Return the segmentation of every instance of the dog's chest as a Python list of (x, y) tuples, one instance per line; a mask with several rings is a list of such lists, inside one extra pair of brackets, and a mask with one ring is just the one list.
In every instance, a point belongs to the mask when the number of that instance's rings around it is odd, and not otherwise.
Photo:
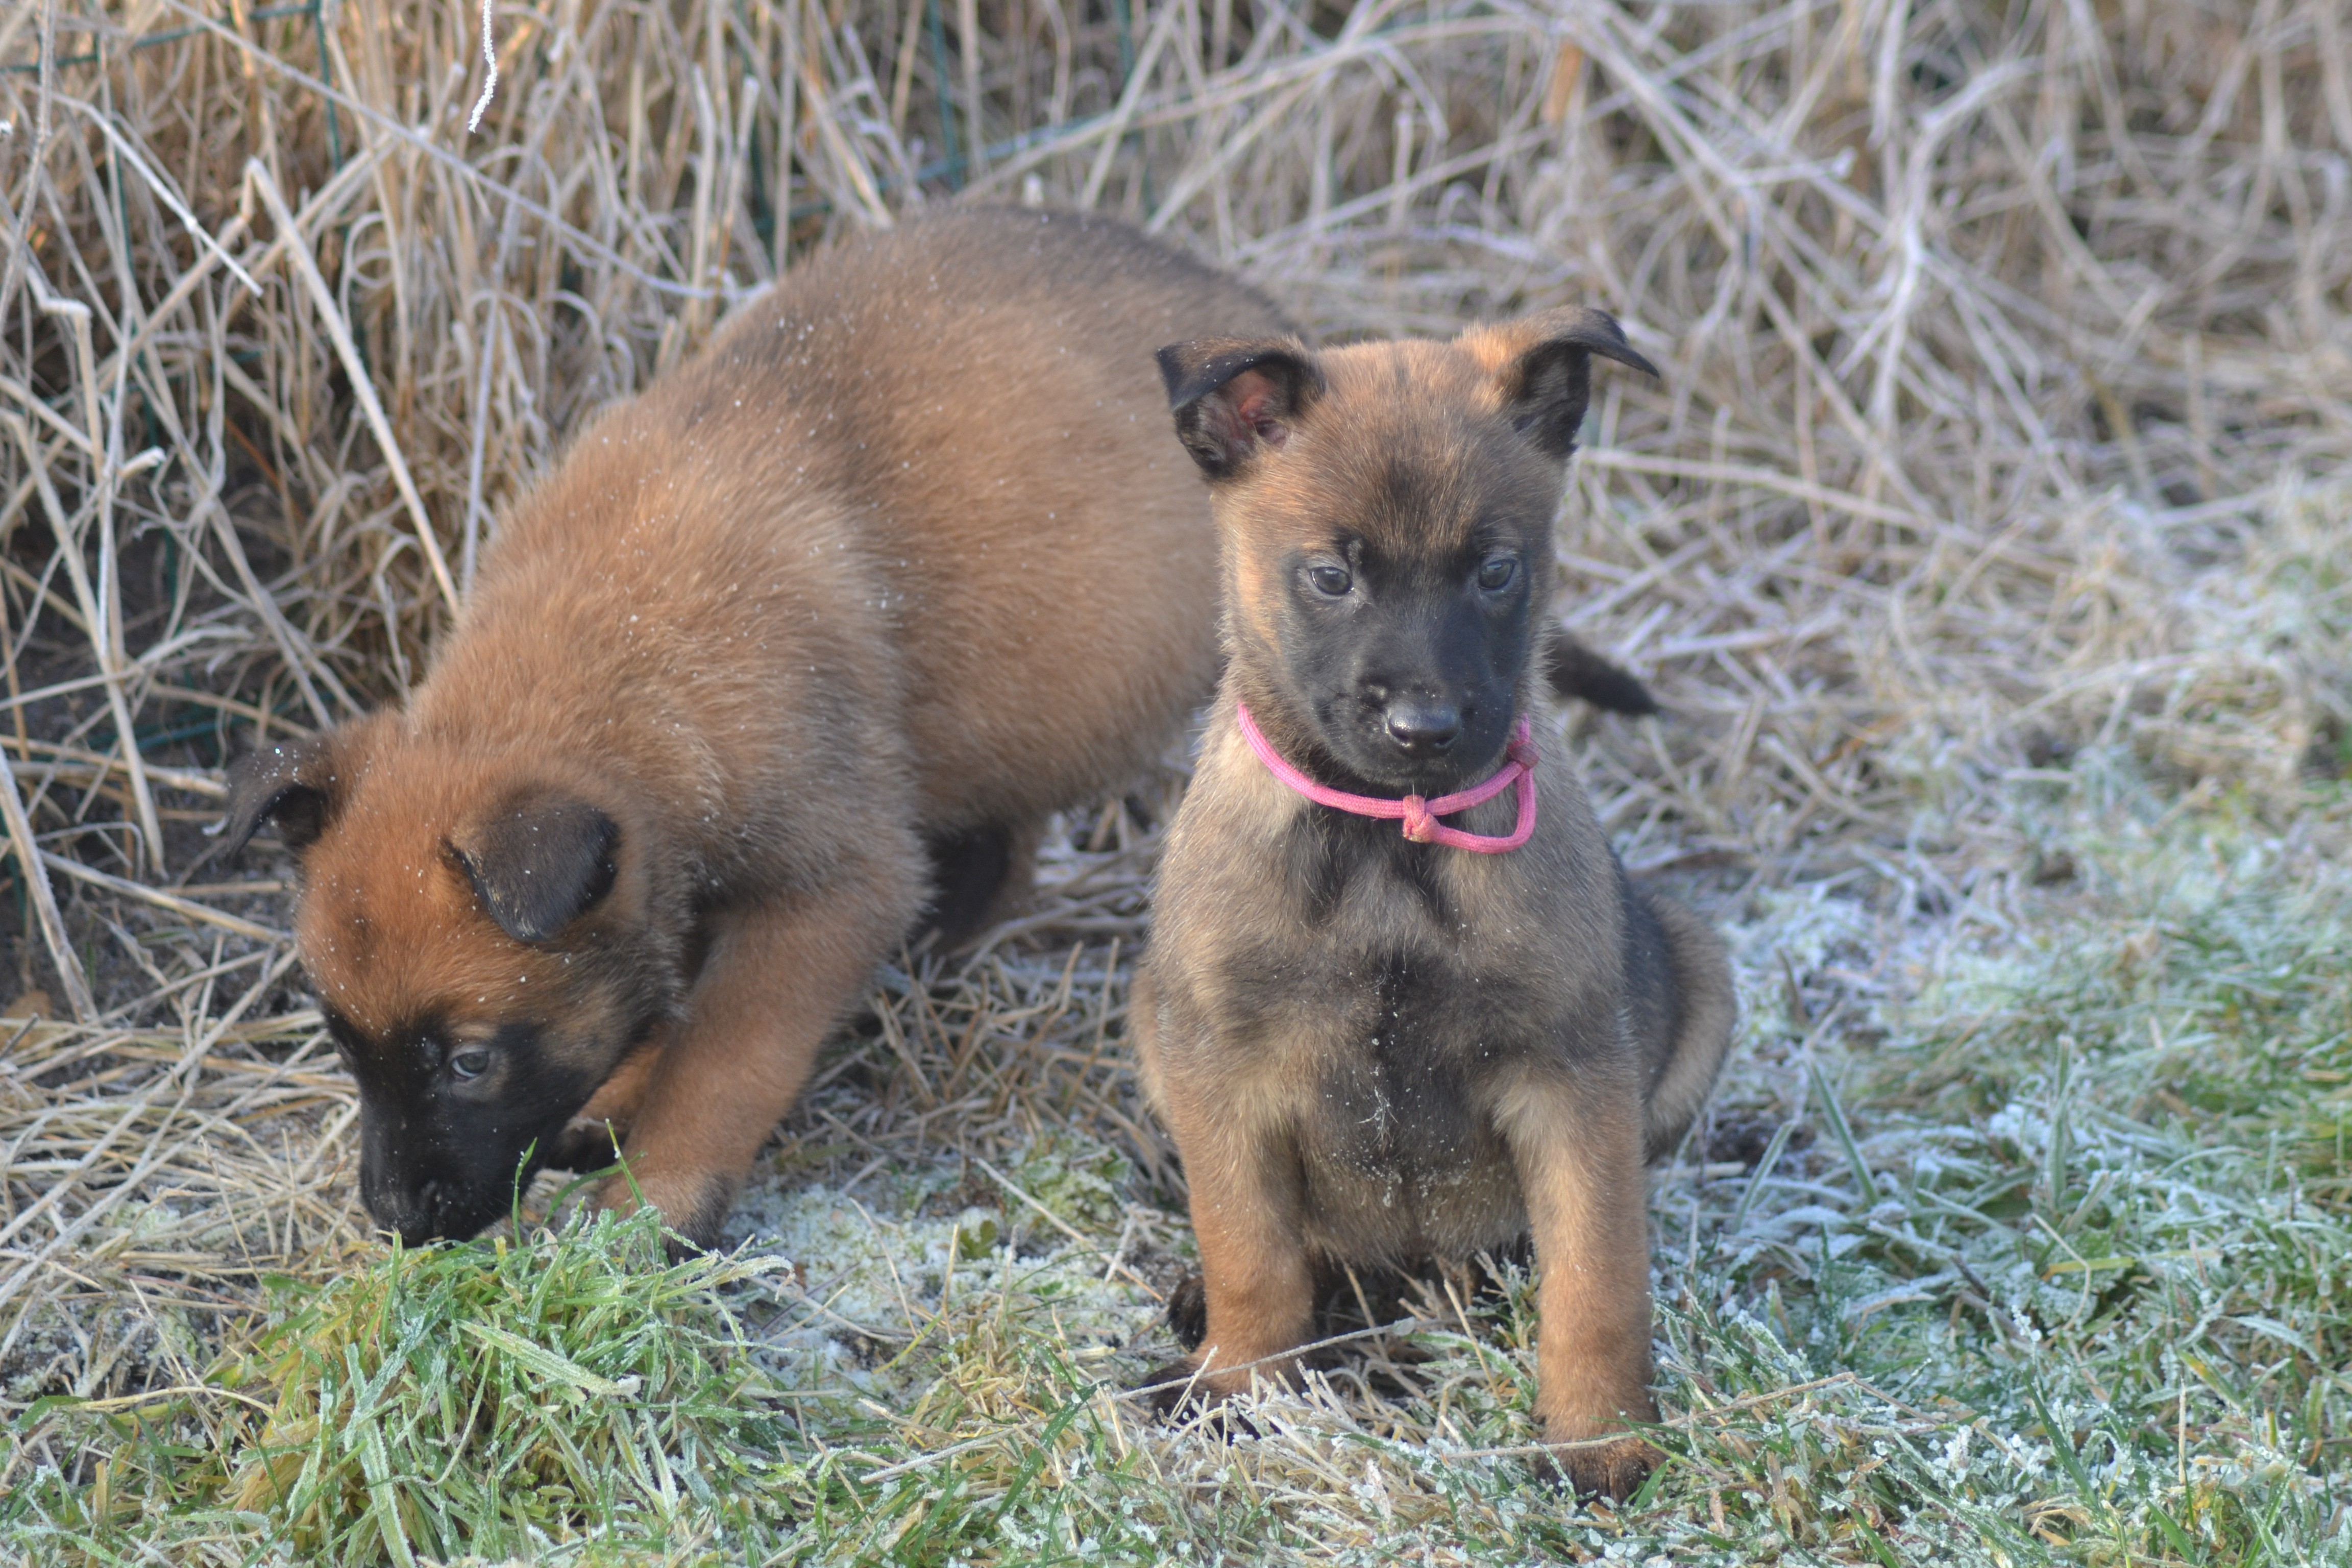
[(1433, 1176), (1456, 1167), (1471, 1156), (1476, 1142), (1473, 1080), (1483, 1053), (1477, 1042), (1461, 1038), (1461, 1019), (1447, 1002), (1457, 999), (1462, 977), (1433, 958), (1392, 953), (1356, 965), (1354, 995), (1332, 995), (1333, 1012), (1308, 1052), (1312, 1089), (1301, 1115), (1313, 1130), (1313, 1141), (1334, 1157), (1360, 1170)]
[(1194, 907), (1226, 910), (1216, 921), (1185, 921), (1157, 938), (1188, 957), (1169, 962), (1200, 979), (1179, 993), (1196, 1027), (1177, 1032), (1178, 1071), (1210, 1074), (1237, 1113), (1281, 1142), (1303, 1177), (1309, 1238), (1327, 1254), (1355, 1258), (1466, 1254), (1507, 1241), (1525, 1227), (1515, 1168), (1496, 1128), (1493, 1109), (1509, 1074), (1559, 1047), (1558, 954), (1545, 955), (1541, 912), (1514, 889), (1515, 866), (1451, 863), (1459, 851), (1402, 841), (1394, 824), (1312, 813), (1270, 850), (1218, 863), (1189, 889)]
[(1491, 1119), (1496, 1075), (1541, 1043), (1545, 989), (1519, 972), (1513, 942), (1493, 928), (1497, 902), (1442, 858), (1450, 852), (1359, 833), (1324, 847), (1342, 864), (1302, 883), (1301, 909), (1299, 951), (1315, 1005), (1299, 1037), (1294, 1126), (1314, 1222), (1339, 1251), (1354, 1254), (1454, 1253), (1499, 1242), (1522, 1224), (1517, 1176)]
[(1480, 1004), (1472, 977), (1437, 955), (1397, 952), (1366, 962), (1353, 994), (1328, 995), (1331, 1009), (1304, 1046), (1292, 1120), (1311, 1226), (1330, 1249), (1352, 1257), (1465, 1252), (1500, 1240), (1518, 1227), (1519, 1200), (1512, 1166), (1486, 1110), (1481, 1079), (1509, 1053), (1503, 1041), (1484, 1037), (1497, 1020)]

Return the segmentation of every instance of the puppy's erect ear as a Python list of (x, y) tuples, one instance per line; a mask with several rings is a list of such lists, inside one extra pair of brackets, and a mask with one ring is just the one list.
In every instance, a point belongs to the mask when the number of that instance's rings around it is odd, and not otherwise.
[(519, 942), (547, 942), (608, 894), (617, 876), (618, 825), (598, 808), (575, 798), (543, 790), (520, 790), (463, 828), (449, 845), (486, 910), (503, 931)]
[(1546, 455), (1563, 461), (1570, 455), (1590, 399), (1591, 355), (1599, 354), (1654, 376), (1660, 374), (1649, 361), (1631, 347), (1615, 320), (1602, 311), (1566, 308), (1541, 312), (1497, 326), (1473, 329), (1463, 341), (1496, 375), (1506, 414)]
[(1156, 354), (1174, 415), (1177, 435), (1210, 479), (1226, 479), (1252, 457), (1284, 446), (1296, 421), (1325, 389), (1324, 378), (1310, 352), (1297, 339), (1208, 338), (1162, 347)]
[(350, 782), (340, 762), (346, 750), (341, 731), (299, 740), (288, 740), (237, 757), (226, 767), (228, 790), (225, 816), (215, 831), (222, 836), (218, 853), (232, 858), (247, 845), (264, 823), (273, 823), (283, 844), (299, 855), (323, 833), (341, 805)]

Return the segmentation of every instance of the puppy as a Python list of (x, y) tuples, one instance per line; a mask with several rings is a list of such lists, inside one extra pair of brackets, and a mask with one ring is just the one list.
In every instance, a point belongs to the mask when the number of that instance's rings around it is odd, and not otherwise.
[(427, 677), (401, 708), (244, 758), (232, 771), (226, 838), (233, 850), (268, 821), (301, 859), (297, 941), (334, 1040), (361, 1088), (362, 1194), (373, 1216), (410, 1241), (469, 1235), (500, 1214), (583, 1106), (630, 1116), (625, 1152), (636, 1186), (690, 1242), (708, 1244), (762, 1142), (793, 1103), (826, 1033), (927, 908), (950, 936), (979, 921), (1022, 864), (1044, 815), (1123, 784), (1160, 754), (1216, 676), (1214, 537), (1197, 479), (1166, 443), (1150, 350), (1172, 337), (1285, 330), (1261, 296), (1118, 225), (1072, 215), (964, 210), (838, 249), (743, 307), (698, 359), (593, 422), (504, 524)]
[(1536, 681), (1574, 656), (1541, 643), (1536, 619), (1553, 583), (1552, 523), (1597, 354), (1650, 372), (1606, 315), (1560, 310), (1467, 331), (1450, 342), (1365, 343), (1317, 354), (1294, 339), (1221, 338), (1179, 343), (1159, 354), (1181, 440), (1209, 480), (1222, 543), (1226, 668), (1195, 774), (1163, 851), (1150, 946), (1132, 1005), (1146, 1085), (1182, 1157), (1206, 1291), (1206, 1333), (1197, 1356), (1154, 1379), (1191, 1376), (1213, 1398), (1296, 1372), (1294, 1350), (1310, 1338), (1317, 1268), (1464, 1258), (1531, 1236), (1541, 1277), (1538, 1413), (1559, 1465), (1580, 1489), (1625, 1496), (1657, 1458), (1626, 1426), (1653, 1419), (1644, 1165), (1679, 1140), (1710, 1089), (1730, 1041), (1735, 1000), (1721, 944), (1686, 909), (1628, 882), (1570, 766), (1527, 722)]

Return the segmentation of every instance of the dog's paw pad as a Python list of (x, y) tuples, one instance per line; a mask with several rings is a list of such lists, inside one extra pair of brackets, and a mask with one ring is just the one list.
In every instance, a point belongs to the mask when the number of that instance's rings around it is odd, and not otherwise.
[(1539, 1472), (1572, 1489), (1579, 1498), (1605, 1497), (1620, 1502), (1634, 1493), (1664, 1457), (1656, 1447), (1638, 1438), (1627, 1437), (1606, 1443), (1566, 1442), (1538, 1461)]

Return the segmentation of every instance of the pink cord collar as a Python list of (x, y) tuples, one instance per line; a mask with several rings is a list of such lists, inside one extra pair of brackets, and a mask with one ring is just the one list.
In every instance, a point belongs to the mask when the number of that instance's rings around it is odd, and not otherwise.
[[(1533, 834), (1537, 814), (1534, 767), (1537, 758), (1528, 721), (1523, 716), (1517, 721), (1504, 767), (1484, 782), (1465, 790), (1433, 799), (1412, 795), (1398, 799), (1355, 795), (1320, 786), (1283, 759), (1259, 730), (1245, 704), (1236, 702), (1235, 712), (1242, 736), (1272, 773), (1287, 787), (1317, 804), (1366, 817), (1402, 820), (1403, 837), (1415, 843), (1433, 843), (1485, 854), (1505, 853), (1524, 845)], [(1436, 818), (1463, 812), (1495, 796), (1517, 784), (1518, 815), (1515, 829), (1507, 836), (1480, 835), (1444, 826)]]

